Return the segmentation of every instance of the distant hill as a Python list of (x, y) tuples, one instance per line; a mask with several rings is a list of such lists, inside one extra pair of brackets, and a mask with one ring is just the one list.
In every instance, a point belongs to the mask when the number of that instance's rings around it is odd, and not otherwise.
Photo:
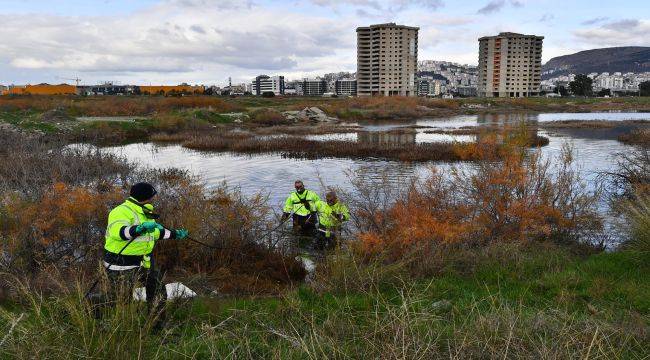
[(561, 56), (553, 58), (542, 66), (542, 79), (546, 79), (562, 75), (584, 73), (586, 74), (594, 72), (600, 73), (605, 72), (650, 72), (650, 47), (614, 47), (612, 48), (605, 48), (588, 50), (569, 55)]

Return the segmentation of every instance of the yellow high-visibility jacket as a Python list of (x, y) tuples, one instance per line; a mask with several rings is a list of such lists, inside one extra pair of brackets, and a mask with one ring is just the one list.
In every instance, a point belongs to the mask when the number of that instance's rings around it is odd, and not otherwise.
[(316, 211), (315, 207), (315, 203), (320, 200), (319, 196), (315, 192), (308, 190), (304, 190), (303, 194), (299, 194), (295, 191), (291, 193), (285, 202), (285, 205), (283, 209), (284, 213), (294, 213), (301, 216), (307, 216), (312, 212)]

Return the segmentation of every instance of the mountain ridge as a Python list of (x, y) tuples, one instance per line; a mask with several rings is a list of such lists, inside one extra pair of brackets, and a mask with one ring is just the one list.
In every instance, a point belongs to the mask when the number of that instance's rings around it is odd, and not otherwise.
[(650, 47), (634, 46), (626, 46), (624, 47), (615, 47), (594, 49), (582, 51), (572, 54), (552, 58), (542, 66), (542, 79), (547, 79), (563, 75), (585, 73), (583, 74), (609, 72), (632, 72), (636, 73), (645, 72), (650, 72)]

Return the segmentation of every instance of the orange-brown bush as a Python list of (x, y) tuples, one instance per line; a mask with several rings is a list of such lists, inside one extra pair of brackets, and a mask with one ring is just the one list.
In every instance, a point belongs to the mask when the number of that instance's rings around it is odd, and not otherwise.
[(253, 111), (250, 115), (250, 123), (258, 125), (270, 126), (279, 125), (288, 125), (293, 123), (293, 122), (285, 118), (283, 114), (276, 110), (272, 109), (258, 109), (260, 110)]
[(17, 196), (5, 196), (0, 206), (3, 226), (0, 236), (5, 240), (0, 245), (0, 250), (6, 254), (11, 261), (3, 267), (26, 274), (35, 274), (39, 268), (55, 265), (67, 267), (78, 267), (90, 260), (88, 253), (95, 247), (97, 240), (102, 238), (110, 204), (116, 203), (123, 196), (116, 187), (101, 192), (77, 186), (71, 187), (63, 183), (55, 183), (52, 187), (46, 190), (41, 198), (36, 201), (21, 198)]
[(227, 112), (244, 110), (238, 105), (215, 97), (205, 96), (166, 97), (156, 96), (120, 97), (115, 96), (97, 97), (91, 97), (87, 98), (74, 96), (20, 96), (16, 97), (0, 97), (0, 110), (28, 110), (45, 111), (62, 108), (67, 110), (71, 115), (78, 116), (138, 116), (151, 115), (157, 113), (164, 113), (176, 110), (191, 108), (209, 108), (219, 112)]
[(553, 170), (550, 160), (542, 160), (538, 152), (528, 153), (520, 145), (511, 145), (501, 160), (480, 162), (470, 169), (455, 169), (447, 175), (433, 168), (429, 177), (422, 181), (412, 181), (402, 196), (395, 196), (395, 202), (389, 207), (376, 207), (372, 210), (359, 212), (356, 219), (360, 224), (359, 245), (362, 252), (368, 255), (382, 254), (393, 260), (411, 256), (421, 260), (431, 259), (439, 250), (448, 246), (478, 247), (508, 242), (521, 243), (546, 241), (569, 245), (592, 244), (602, 233), (602, 221), (596, 209), (597, 194), (585, 190), (579, 175), (572, 165), (571, 151), (567, 148)]
[(148, 170), (138, 169), (124, 160), (95, 151), (80, 149), (62, 149), (59, 144), (45, 144), (42, 139), (26, 138), (12, 133), (12, 137), (0, 135), (0, 142), (8, 147), (0, 147), (0, 173), (0, 271), (37, 278), (44, 271), (55, 266), (66, 272), (82, 273), (97, 270), (97, 260), (101, 255), (108, 212), (127, 198), (129, 184), (144, 180), (153, 184), (160, 191), (155, 200), (156, 210), (162, 214), (162, 222), (171, 227), (186, 227), (199, 240), (225, 248), (217, 251), (188, 242), (159, 242), (156, 248), (157, 259), (163, 269), (175, 274), (203, 275), (210, 280), (217, 281), (220, 289), (253, 293), (272, 292), (304, 277), (304, 270), (300, 263), (280, 252), (265, 234), (270, 227), (270, 216), (265, 197), (259, 194), (245, 196), (237, 191), (223, 187), (208, 192), (203, 185), (185, 172), (177, 170)]

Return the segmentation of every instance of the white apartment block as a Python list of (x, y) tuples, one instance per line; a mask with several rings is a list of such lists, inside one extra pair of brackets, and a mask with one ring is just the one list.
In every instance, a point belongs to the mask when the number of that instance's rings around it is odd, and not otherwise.
[(253, 79), (251, 83), (251, 90), (250, 92), (254, 95), (261, 95), (265, 93), (272, 93), (275, 95), (280, 95), (284, 94), (285, 87), (284, 76), (278, 76), (270, 77), (266, 75), (261, 75)]
[(417, 68), (418, 33), (420, 28), (386, 23), (357, 28), (357, 96), (417, 96), (417, 90), (415, 80)]
[(539, 95), (541, 78), (541, 62), (543, 37), (539, 36), (505, 32), (495, 36), (479, 38), (479, 75), (478, 94), (482, 97), (523, 97)]

